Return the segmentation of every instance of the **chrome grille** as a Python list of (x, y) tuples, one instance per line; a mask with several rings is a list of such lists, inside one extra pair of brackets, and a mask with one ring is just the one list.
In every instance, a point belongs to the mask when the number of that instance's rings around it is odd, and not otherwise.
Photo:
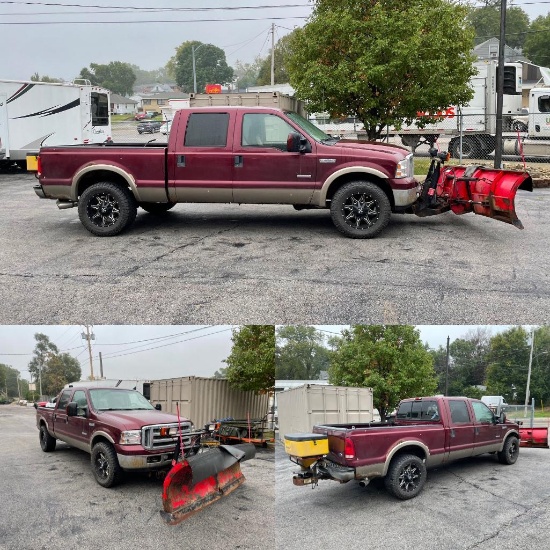
[[(179, 433), (177, 433), (173, 436), (161, 436), (160, 432), (162, 428), (178, 428), (177, 422), (172, 424), (168, 424), (152, 425), (143, 427), (141, 436), (142, 442), (142, 446), (147, 449), (161, 449), (174, 447), (179, 438)], [(191, 422), (180, 422), (183, 444), (186, 448), (191, 445), (191, 437), (187, 435), (191, 432)]]

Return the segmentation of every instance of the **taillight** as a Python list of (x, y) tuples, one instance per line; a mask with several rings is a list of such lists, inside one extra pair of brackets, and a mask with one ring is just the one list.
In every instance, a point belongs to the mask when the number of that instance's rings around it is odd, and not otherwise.
[(347, 459), (354, 459), (355, 457), (355, 448), (352, 439), (346, 437), (345, 442), (345, 448), (344, 452), (346, 460)]
[(42, 171), (41, 162), (41, 158), (39, 155), (37, 158), (37, 172), (38, 176), (40, 176)]

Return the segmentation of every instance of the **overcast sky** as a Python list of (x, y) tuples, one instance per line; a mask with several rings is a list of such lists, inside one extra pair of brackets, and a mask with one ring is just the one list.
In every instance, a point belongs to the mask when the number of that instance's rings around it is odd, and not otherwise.
[[(236, 61), (251, 62), (257, 56), (265, 57), (269, 52), (271, 41), (269, 33), (272, 22), (276, 25), (275, 37), (276, 41), (297, 26), (302, 26), (311, 11), (311, 3), (306, 0), (210, 0), (199, 2), (164, 0), (153, 3), (142, 0), (119, 0), (110, 3), (103, 0), (71, 2), (62, 0), (54, 6), (45, 1), (0, 0), (0, 79), (27, 80), (35, 73), (70, 80), (78, 76), (81, 69), (93, 63), (106, 64), (112, 61), (121, 61), (138, 65), (141, 69), (152, 70), (165, 65), (180, 44), (188, 40), (195, 40), (216, 45), (224, 50), (229, 65), (234, 65)], [(522, 7), (532, 19), (539, 15), (546, 15), (550, 10), (550, 3), (543, 1), (508, 0), (508, 4)], [(255, 9), (241, 9), (246, 6)]]
[[(95, 377), (99, 376), (99, 352), (102, 352), (104, 377), (114, 379), (160, 379), (184, 376), (200, 376), (211, 377), (218, 369), (228, 366), (222, 361), (230, 355), (232, 344), (231, 339), (233, 327), (225, 325), (207, 326), (167, 326), (99, 325), (93, 327), (92, 358)], [(91, 375), (87, 342), (81, 338), (85, 330), (85, 326), (51, 325), (42, 326), (32, 325), (0, 326), (0, 363), (6, 364), (20, 371), (21, 377), (30, 380), (27, 368), (35, 346), (34, 333), (45, 333), (60, 351), (65, 351), (78, 359), (81, 365), (83, 380)], [(475, 330), (478, 326), (460, 325), (435, 325), (431, 326), (418, 326), (422, 341), (428, 343), (431, 348), (445, 347), (447, 336), (453, 340), (466, 336), (470, 330)], [(344, 326), (340, 325), (316, 325), (317, 329), (322, 329), (326, 335), (339, 334)], [(492, 335), (506, 330), (509, 326), (489, 326)]]

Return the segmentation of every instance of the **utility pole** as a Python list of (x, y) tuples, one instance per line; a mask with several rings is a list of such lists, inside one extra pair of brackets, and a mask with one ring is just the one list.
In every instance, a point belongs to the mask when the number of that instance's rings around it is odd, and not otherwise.
[(502, 117), (503, 111), (504, 67), (505, 34), (506, 26), (506, 0), (501, 0), (500, 27), (499, 49), (497, 79), (497, 95), (496, 118), (496, 138), (494, 164), (494, 169), (500, 169), (502, 164), (502, 143), (503, 121)]
[(449, 368), (450, 348), (450, 336), (447, 337), (446, 359), (446, 369), (445, 390), (445, 396), (448, 396), (448, 386)]
[(89, 356), (90, 369), (91, 375), (90, 380), (94, 380), (92, 353), (91, 341), (96, 338), (92, 331), (93, 329), (89, 325), (85, 325), (86, 333), (81, 333), (82, 339), (87, 340)]
[(531, 335), (531, 346), (529, 364), (528, 369), (528, 373), (526, 390), (525, 403), (525, 407), (524, 414), (527, 415), (527, 409), (529, 401), (530, 387), (530, 383), (532, 363), (534, 344), (534, 328), (532, 328)]
[(275, 25), (273, 22), (272, 24), (271, 32), (272, 36), (271, 58), (271, 86), (275, 85), (274, 79), (275, 81)]
[(100, 370), (100, 376), (102, 380), (104, 378), (103, 371), (102, 353), (100, 352), (99, 352)]

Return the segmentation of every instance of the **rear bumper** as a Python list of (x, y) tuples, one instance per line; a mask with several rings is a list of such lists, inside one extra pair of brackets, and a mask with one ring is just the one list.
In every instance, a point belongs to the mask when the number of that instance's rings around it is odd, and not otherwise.
[(41, 184), (35, 184), (33, 187), (34, 190), (36, 194), (39, 198), (47, 198)]

